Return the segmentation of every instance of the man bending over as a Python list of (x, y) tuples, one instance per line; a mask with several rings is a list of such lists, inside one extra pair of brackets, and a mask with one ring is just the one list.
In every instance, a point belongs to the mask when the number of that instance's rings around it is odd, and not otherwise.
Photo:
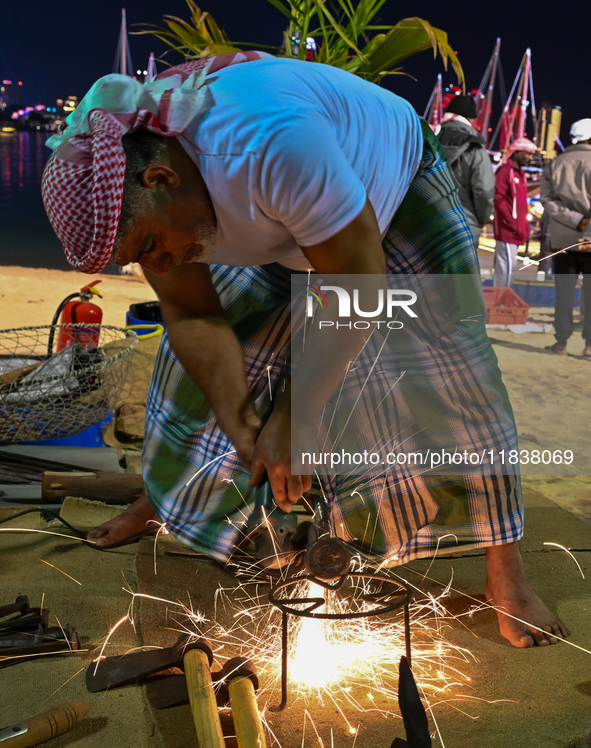
[[(174, 535), (198, 551), (226, 561), (240, 539), (239, 527), (253, 506), (242, 502), (266, 469), (277, 505), (286, 510), (313, 486), (310, 475), (291, 475), (289, 390), (275, 400), (272, 414), (262, 429), (258, 413), (268, 394), (268, 377), (274, 386), (289, 368), (290, 274), (309, 270), (323, 274), (448, 274), (479, 275), (474, 243), (447, 166), (434, 136), (404, 99), (331, 66), (246, 53), (180, 65), (143, 86), (127, 77), (112, 75), (97, 81), (70, 119), (68, 128), (49, 142), (55, 151), (44, 172), (43, 195), (47, 211), (72, 265), (93, 274), (111, 263), (139, 262), (160, 300), (166, 329), (155, 366), (148, 402), (143, 464), (146, 494), (125, 513), (90, 534), (101, 546), (145, 528), (148, 521), (158, 517)], [(329, 499), (338, 533), (345, 541), (379, 561), (402, 563), (448, 548), (487, 548), (487, 597), (528, 626), (499, 612), (501, 631), (517, 648), (555, 643), (565, 629), (535, 594), (525, 578), (518, 542), (523, 530), (522, 494), (518, 475), (404, 476), (397, 468), (363, 482), (354, 496), (344, 490), (347, 476), (315, 478)], [(510, 406), (482, 320), (465, 326), (464, 353), (471, 366), (455, 366), (434, 339), (431, 352), (417, 359), (426, 383), (421, 401), (444, 402), (436, 377), (450, 378), (449, 397), (462, 394), (467, 437), (486, 441), (489, 425), (513, 445), (516, 437)], [(373, 525), (371, 545), (355, 530), (366, 517)], [(331, 353), (342, 364), (351, 352), (345, 350)], [(314, 366), (327, 365), (320, 350)]]

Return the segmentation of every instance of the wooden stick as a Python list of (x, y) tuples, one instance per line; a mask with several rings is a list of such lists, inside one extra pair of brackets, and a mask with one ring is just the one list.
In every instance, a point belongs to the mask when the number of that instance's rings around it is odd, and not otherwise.
[(228, 687), (236, 736), (239, 748), (266, 748), (266, 743), (264, 731), (257, 704), (253, 682), (248, 676), (237, 676), (230, 681)]
[(144, 487), (142, 475), (99, 471), (95, 473), (81, 472), (54, 472), (48, 471), (43, 473), (42, 482), (42, 501), (48, 503), (57, 503), (67, 496), (72, 496), (101, 501), (108, 503), (129, 503), (135, 501), (141, 494)]
[(191, 649), (184, 655), (183, 662), (192, 714), (198, 739), (199, 748), (225, 748), (225, 741), (223, 735), (214, 691), (211, 676), (208, 657), (206, 653), (198, 649)]
[(0, 389), (6, 389), (19, 380), (39, 367), (43, 361), (17, 369), (0, 375)]
[(85, 717), (89, 710), (89, 706), (83, 703), (73, 702), (68, 702), (36, 716), (26, 721), (28, 728), (27, 732), (1, 742), (2, 748), (30, 748), (71, 730)]

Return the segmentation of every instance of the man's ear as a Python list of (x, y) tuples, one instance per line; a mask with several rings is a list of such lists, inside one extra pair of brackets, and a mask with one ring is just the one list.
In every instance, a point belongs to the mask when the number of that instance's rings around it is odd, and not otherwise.
[(140, 175), (140, 180), (143, 186), (149, 189), (155, 189), (159, 186), (164, 186), (165, 188), (174, 189), (180, 185), (181, 181), (176, 171), (165, 165), (158, 163), (149, 165)]

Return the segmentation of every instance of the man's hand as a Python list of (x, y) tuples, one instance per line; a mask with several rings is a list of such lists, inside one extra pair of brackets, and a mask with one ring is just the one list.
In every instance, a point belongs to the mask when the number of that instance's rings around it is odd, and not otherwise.
[[(585, 238), (581, 237), (578, 241), (579, 241), (579, 245), (578, 250), (584, 252), (591, 251), (591, 243)], [(584, 231), (587, 227), (589, 223), (589, 217), (582, 218), (577, 227), (577, 230)]]
[(229, 421), (224, 429), (227, 435), (234, 447), (241, 463), (250, 470), (253, 462), (253, 456), (256, 442), (260, 433), (260, 420), (257, 414), (251, 399), (249, 398), (244, 407), (240, 410), (238, 419), (234, 422)]
[(266, 469), (269, 478), (277, 506), (285, 512), (290, 512), (292, 507), (311, 486), (311, 477), (307, 475), (292, 475), (291, 452), (291, 423), (289, 403), (281, 407), (279, 402), (277, 407), (262, 430), (256, 442), (252, 459), (251, 476), (249, 486), (254, 487), (259, 484)]

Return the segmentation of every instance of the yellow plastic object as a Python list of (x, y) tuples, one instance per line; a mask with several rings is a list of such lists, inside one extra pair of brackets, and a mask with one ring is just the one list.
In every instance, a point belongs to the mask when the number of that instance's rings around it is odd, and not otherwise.
[(127, 326), (123, 329), (133, 331), (150, 329), (154, 331), (141, 336), (139, 337), (144, 340), (162, 335), (164, 331), (164, 326), (158, 323), (148, 323), (150, 324), (137, 325), (133, 325)]

